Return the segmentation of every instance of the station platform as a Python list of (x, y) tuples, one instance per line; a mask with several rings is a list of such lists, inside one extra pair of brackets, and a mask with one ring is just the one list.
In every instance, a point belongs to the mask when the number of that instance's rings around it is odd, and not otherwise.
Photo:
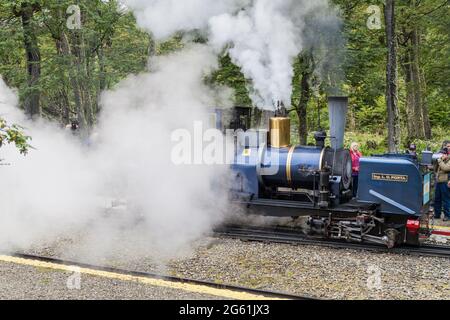
[(0, 255), (0, 299), (14, 300), (19, 299), (70, 300), (74, 299), (115, 300), (227, 300), (272, 300), (273, 298), (260, 295), (220, 288), (214, 288), (204, 285), (193, 284), (140, 276), (135, 276), (127, 274), (53, 263), (15, 257), (14, 256)]
[(431, 229), (433, 229), (432, 234), (435, 235), (446, 236), (450, 237), (450, 226), (440, 225), (436, 225)]

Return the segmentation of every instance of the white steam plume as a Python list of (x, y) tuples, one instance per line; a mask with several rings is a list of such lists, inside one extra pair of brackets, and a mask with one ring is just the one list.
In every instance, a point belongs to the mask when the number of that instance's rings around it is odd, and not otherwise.
[[(27, 128), (27, 133), (33, 137), (32, 144), (34, 148), (27, 157), (20, 156), (13, 146), (0, 147), (0, 158), (6, 158), (10, 165), (0, 167), (1, 184), (0, 199), (0, 248), (26, 248), (40, 241), (51, 241), (71, 230), (85, 230), (89, 241), (82, 250), (83, 254), (103, 255), (122, 244), (111, 238), (126, 228), (130, 229), (129, 234), (142, 243), (135, 248), (156, 248), (167, 255), (173, 254), (210, 229), (213, 224), (220, 220), (226, 207), (226, 193), (213, 191), (214, 181), (224, 181), (224, 169), (217, 166), (177, 166), (171, 163), (171, 133), (177, 128), (191, 129), (195, 120), (205, 120), (208, 116), (208, 107), (215, 104), (215, 92), (203, 84), (203, 75), (217, 66), (217, 58), (207, 47), (191, 46), (183, 52), (152, 59), (152, 73), (128, 77), (113, 91), (104, 93), (102, 100), (103, 111), (97, 133), (96, 143), (89, 149), (83, 148), (71, 134), (44, 122), (35, 123), (27, 122), (18, 116), (16, 105), (17, 101), (15, 94), (0, 80), (0, 114), (11, 121), (18, 122)], [(107, 198), (128, 200), (127, 211), (110, 216), (105, 214), (104, 209)], [(146, 252), (134, 252), (135, 257)]]
[(255, 0), (252, 6), (241, 11), (237, 15), (225, 14), (211, 18), (209, 23), (210, 27), (210, 43), (219, 49), (230, 44), (229, 53), (233, 61), (240, 66), (245, 76), (253, 81), (253, 89), (252, 100), (258, 106), (264, 108), (270, 108), (275, 105), (278, 100), (290, 105), (292, 89), (292, 80), (294, 75), (293, 64), (295, 57), (305, 48), (304, 37), (306, 26), (305, 22), (306, 18), (316, 11), (322, 11), (329, 6), (326, 0)]
[(19, 155), (17, 150), (11, 145), (4, 145), (0, 150), (0, 158), (5, 159), (0, 169), (1, 184), (0, 197), (0, 248), (12, 246), (28, 246), (36, 240), (47, 236), (51, 238), (61, 233), (80, 222), (85, 223), (90, 215), (95, 215), (96, 201), (94, 190), (98, 190), (99, 186), (95, 175), (95, 171), (88, 162), (83, 151), (73, 137), (68, 136), (55, 125), (42, 121), (35, 123), (28, 122), (16, 106), (18, 100), (16, 94), (8, 88), (0, 77), (0, 112), (0, 116), (4, 117), (9, 123), (16, 123), (25, 126), (27, 133), (33, 136), (32, 145), (37, 149), (31, 151), (27, 157)]
[(133, 10), (139, 25), (147, 30), (151, 31), (153, 36), (158, 40), (167, 38), (179, 31), (188, 31), (196, 29), (202, 30), (206, 28), (211, 17), (225, 13), (233, 12), (252, 1), (250, 0), (181, 0), (122, 0), (122, 3)]
[(337, 13), (331, 9), (327, 0), (187, 0), (180, 1), (174, 0), (124, 0), (124, 3), (133, 9), (140, 25), (152, 33), (156, 38), (161, 39), (167, 38), (177, 31), (189, 31), (200, 29), (209, 35), (209, 44), (219, 52), (226, 47), (234, 63), (241, 67), (242, 72), (252, 83), (250, 90), (253, 103), (260, 108), (273, 109), (277, 101), (283, 101), (286, 105), (290, 105), (291, 100), (294, 58), (305, 48), (317, 47), (316, 41), (323, 44), (321, 39), (310, 39), (311, 30), (319, 36), (322, 24), (330, 26), (330, 21), (337, 21)]

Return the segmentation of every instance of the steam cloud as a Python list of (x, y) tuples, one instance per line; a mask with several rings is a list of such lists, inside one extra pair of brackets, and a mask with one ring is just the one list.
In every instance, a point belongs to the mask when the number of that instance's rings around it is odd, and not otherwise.
[[(17, 108), (17, 95), (0, 80), (0, 115), (25, 126), (35, 148), (27, 157), (19, 156), (11, 145), (0, 149), (0, 158), (6, 158), (12, 165), (0, 167), (2, 186), (0, 193), (0, 248), (26, 248), (41, 240), (51, 240), (73, 231), (82, 230), (88, 233), (82, 254), (100, 254), (109, 252), (113, 247), (120, 251), (121, 242), (114, 240), (124, 229), (139, 242), (131, 255), (145, 254), (146, 248), (155, 247), (170, 256), (207, 231), (223, 217), (228, 208), (225, 192), (214, 191), (218, 181), (226, 182), (227, 170), (216, 166), (175, 166), (170, 162), (172, 146), (170, 136), (174, 129), (191, 128), (195, 120), (207, 122), (209, 106), (223, 105), (229, 91), (222, 89), (222, 97), (214, 90), (204, 85), (202, 77), (217, 66), (217, 53), (225, 49), (247, 77), (252, 80), (252, 98), (255, 104), (264, 108), (272, 108), (275, 100), (290, 102), (294, 57), (306, 46), (312, 46), (305, 22), (307, 16), (329, 8), (326, 0), (122, 0), (124, 4), (135, 13), (139, 25), (147, 30), (157, 39), (166, 39), (176, 32), (199, 30), (209, 37), (207, 45), (188, 44), (182, 51), (165, 57), (157, 57), (150, 60), (152, 72), (128, 77), (115, 90), (104, 93), (101, 99), (102, 113), (93, 146), (88, 149), (79, 145), (79, 141), (70, 134), (43, 120), (36, 123), (27, 122)], [(126, 199), (129, 204), (124, 214), (105, 216), (105, 199)]]
[(256, 0), (250, 8), (240, 11), (237, 15), (225, 14), (211, 18), (209, 23), (211, 32), (211, 42), (217, 49), (232, 43), (229, 53), (235, 63), (241, 67), (243, 72), (248, 78), (253, 80), (253, 92), (252, 99), (255, 104), (263, 108), (274, 106), (277, 101), (282, 101), (289, 105), (291, 100), (292, 80), (294, 75), (293, 64), (294, 58), (302, 51), (304, 44), (303, 39), (305, 26), (305, 17), (309, 15), (316, 10), (320, 10), (327, 6), (327, 1), (272, 0)]
[(197, 29), (201, 30), (206, 28), (211, 17), (225, 13), (233, 12), (249, 4), (252, 0), (186, 0), (182, 1), (176, 0), (124, 0), (121, 2), (133, 11), (139, 25), (152, 33), (157, 40), (162, 40), (171, 36), (176, 32), (193, 30)]
[[(170, 0), (123, 0), (125, 4), (134, 11), (139, 24), (150, 32), (158, 39), (164, 39), (179, 31), (202, 30), (208, 34), (209, 44), (217, 50), (227, 49), (234, 63), (241, 67), (242, 72), (252, 83), (250, 90), (253, 103), (262, 109), (273, 109), (277, 101), (283, 101), (286, 105), (290, 105), (291, 99), (294, 58), (305, 48), (318, 47), (319, 43), (324, 44), (319, 37), (323, 29), (330, 33), (327, 42), (333, 39), (339, 27), (336, 11), (330, 7), (327, 0), (186, 0), (182, 1)], [(313, 31), (315, 38), (309, 37)]]
[[(177, 128), (192, 128), (194, 120), (207, 121), (208, 107), (217, 102), (215, 92), (203, 84), (203, 75), (217, 66), (217, 57), (208, 47), (191, 46), (183, 52), (156, 58), (151, 61), (153, 72), (130, 77), (125, 80), (113, 91), (104, 93), (102, 100), (103, 112), (93, 146), (89, 149), (80, 145), (70, 132), (65, 132), (46, 122), (30, 123), (24, 120), (16, 107), (17, 96), (0, 81), (0, 115), (11, 121), (22, 123), (33, 138), (32, 144), (36, 149), (23, 158), (11, 145), (0, 149), (0, 155), (12, 165), (0, 167), (2, 186), (0, 194), (0, 247), (15, 248), (26, 248), (40, 241), (52, 240), (74, 230), (89, 230), (88, 240), (82, 254), (105, 254), (122, 244), (113, 240), (124, 228), (129, 230), (129, 234), (140, 242), (140, 248), (156, 248), (167, 255), (174, 254), (207, 231), (222, 218), (226, 207), (226, 193), (212, 191), (218, 182), (225, 181), (225, 169), (215, 166), (176, 166), (171, 163), (171, 133)], [(127, 212), (105, 215), (105, 206), (116, 199), (128, 200)], [(133, 252), (134, 256), (146, 252)]]

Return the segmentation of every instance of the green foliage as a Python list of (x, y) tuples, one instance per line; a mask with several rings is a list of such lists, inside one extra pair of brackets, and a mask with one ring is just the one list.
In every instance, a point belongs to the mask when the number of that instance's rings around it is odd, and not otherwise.
[(219, 62), (219, 70), (218, 70), (212, 74), (209, 80), (217, 84), (227, 86), (234, 89), (234, 101), (235, 105), (244, 106), (251, 106), (252, 104), (251, 100), (249, 97), (249, 92), (248, 90), (249, 82), (250, 81), (246, 80), (239, 67), (232, 63), (230, 56), (227, 54), (220, 57)]
[[(41, 91), (41, 102), (44, 116), (59, 121), (67, 121), (62, 115), (67, 108), (71, 117), (76, 116), (75, 95), (70, 76), (82, 82), (82, 87), (91, 98), (92, 108), (95, 114), (99, 111), (97, 100), (103, 90), (112, 88), (127, 75), (141, 72), (146, 69), (149, 55), (164, 55), (184, 48), (183, 37), (181, 33), (162, 43), (155, 43), (149, 35), (137, 27), (133, 14), (120, 10), (117, 0), (104, 1), (100, 0), (0, 0), (0, 73), (8, 85), (18, 88), (21, 102), (35, 90)], [(329, 61), (340, 61), (344, 81), (337, 86), (350, 97), (349, 139), (368, 141), (373, 134), (377, 147), (362, 149), (368, 153), (382, 151), (385, 146), (384, 139), (386, 127), (385, 85), (386, 47), (383, 23), (381, 29), (370, 30), (366, 25), (369, 15), (367, 8), (371, 5), (378, 5), (382, 10), (384, 0), (331, 0), (341, 11), (346, 53), (333, 60), (333, 51), (318, 59), (323, 63)], [(420, 47), (421, 65), (426, 83), (425, 98), (436, 141), (444, 136), (450, 121), (450, 58), (450, 31), (449, 7), (445, 0), (416, 1), (417, 7), (412, 9), (410, 0), (400, 0), (396, 2), (397, 30), (400, 36), (405, 29), (417, 26), (423, 36)], [(31, 4), (37, 8), (33, 20), (41, 54), (41, 75), (39, 83), (32, 87), (28, 86), (22, 22), (15, 12), (24, 4)], [(234, 90), (234, 101), (235, 105), (252, 106), (249, 96), (250, 81), (244, 77), (239, 67), (234, 64), (229, 55), (219, 56), (219, 69), (205, 79), (212, 84), (228, 86)], [(316, 130), (320, 123), (323, 128), (328, 129), (326, 98), (329, 93), (330, 80), (319, 72), (310, 79), (314, 94), (307, 107), (307, 123), (309, 131)], [(79, 33), (83, 41), (78, 49), (83, 50), (85, 57), (80, 68), (74, 68), (74, 53), (64, 55), (58, 52), (56, 39), (64, 32), (70, 40)], [(66, 9), (73, 4), (80, 5), (82, 17), (82, 29), (78, 31), (69, 30), (66, 26)], [(292, 105), (297, 105), (300, 98), (300, 83), (302, 71), (310, 67), (297, 59), (294, 66)], [(402, 113), (403, 128), (411, 119), (407, 119), (405, 109), (406, 100), (404, 76), (400, 67), (399, 106)], [(291, 113), (295, 140), (299, 121), (295, 113)], [(201, 35), (194, 35), (198, 42), (205, 42)], [(403, 52), (399, 36), (399, 56)], [(312, 143), (310, 134), (308, 141)]]
[[(95, 113), (99, 110), (97, 100), (102, 90), (109, 89), (130, 74), (144, 71), (148, 61), (151, 38), (148, 34), (138, 28), (132, 13), (119, 10), (118, 1), (84, 0), (75, 1), (67, 0), (47, 0), (35, 1), (40, 6), (33, 18), (41, 56), (41, 74), (39, 84), (30, 87), (27, 82), (27, 74), (22, 25), (20, 18), (16, 15), (14, 10), (20, 7), (22, 3), (29, 3), (34, 1), (14, 1), (0, 0), (0, 73), (8, 85), (19, 89), (19, 95), (21, 103), (35, 90), (41, 91), (41, 101), (43, 116), (63, 122), (68, 120), (61, 116), (69, 108), (69, 117), (76, 117), (74, 89), (70, 77), (78, 80), (85, 91), (84, 95), (90, 97), (91, 108)], [(69, 16), (66, 12), (67, 8), (74, 4), (80, 5), (82, 26), (81, 30), (72, 30), (66, 27), (66, 21)], [(63, 54), (57, 50), (59, 38), (66, 36), (70, 46), (70, 54)], [(83, 51), (83, 60), (76, 61), (75, 50)], [(78, 48), (74, 40), (76, 35), (80, 36), (81, 41)], [(74, 67), (75, 62), (82, 64), (79, 68)]]
[[(345, 139), (345, 144), (348, 148), (352, 142), (357, 142), (360, 144), (362, 153), (369, 156), (375, 154), (383, 154), (388, 152), (386, 137), (386, 132), (385, 130), (377, 133), (346, 132)], [(433, 130), (433, 139), (431, 140), (415, 139), (411, 141), (406, 141), (400, 148), (400, 152), (406, 152), (410, 143), (416, 144), (418, 154), (425, 150), (430, 150), (434, 152), (438, 152), (441, 149), (443, 141), (450, 140), (450, 136), (447, 129), (437, 128)]]
[(166, 41), (157, 44), (156, 50), (156, 54), (159, 55), (165, 55), (175, 51), (177, 51), (183, 48), (184, 46), (182, 39), (182, 35), (178, 34), (171, 38)]
[[(450, 141), (450, 134), (448, 131), (448, 126), (446, 127), (436, 127), (433, 131), (433, 139), (431, 140), (415, 139), (409, 142), (410, 143), (415, 143), (417, 147), (418, 152), (421, 152), (426, 149), (431, 150), (434, 152), (437, 152), (441, 150), (443, 142), (446, 141)], [(406, 144), (404, 148), (407, 148)]]
[(23, 128), (17, 125), (8, 125), (4, 119), (0, 118), (0, 147), (2, 147), (5, 143), (9, 144), (14, 143), (18, 149), (20, 153), (26, 155), (31, 147), (28, 142), (32, 138), (23, 134)]

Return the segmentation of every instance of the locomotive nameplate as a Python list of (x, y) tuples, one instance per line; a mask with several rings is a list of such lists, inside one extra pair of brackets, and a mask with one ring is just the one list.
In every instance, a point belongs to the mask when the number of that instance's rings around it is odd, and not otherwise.
[(408, 176), (406, 175), (388, 174), (376, 173), (372, 173), (372, 180), (379, 181), (399, 182), (403, 183), (407, 183), (408, 181)]

